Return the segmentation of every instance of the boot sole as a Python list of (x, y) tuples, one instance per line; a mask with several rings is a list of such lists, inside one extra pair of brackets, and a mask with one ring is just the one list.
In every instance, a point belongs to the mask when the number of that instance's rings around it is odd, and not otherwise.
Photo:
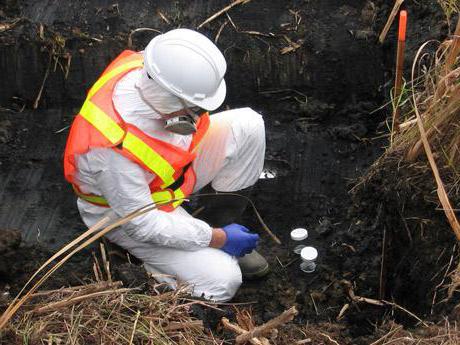
[(250, 273), (243, 273), (243, 278), (247, 280), (253, 280), (258, 279), (264, 277), (270, 272), (270, 268), (268, 264), (264, 267), (264, 268), (256, 272)]

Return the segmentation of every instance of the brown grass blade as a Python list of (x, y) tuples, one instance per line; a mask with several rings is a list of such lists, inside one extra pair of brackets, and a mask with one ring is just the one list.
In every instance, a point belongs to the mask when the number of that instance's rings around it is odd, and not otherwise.
[(454, 65), (457, 58), (460, 53), (460, 17), (459, 17), (451, 48), (451, 49), (447, 58), (445, 68), (446, 66), (446, 74), (448, 74), (451, 70)]

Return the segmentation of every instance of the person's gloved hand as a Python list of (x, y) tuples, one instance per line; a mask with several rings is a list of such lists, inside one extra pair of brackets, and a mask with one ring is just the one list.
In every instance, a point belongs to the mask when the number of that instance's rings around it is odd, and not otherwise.
[(222, 228), (226, 235), (226, 241), (224, 245), (221, 249), (222, 250), (230, 255), (240, 257), (245, 255), (249, 253), (256, 247), (259, 237), (257, 234), (250, 233), (248, 228), (238, 224), (233, 223)]

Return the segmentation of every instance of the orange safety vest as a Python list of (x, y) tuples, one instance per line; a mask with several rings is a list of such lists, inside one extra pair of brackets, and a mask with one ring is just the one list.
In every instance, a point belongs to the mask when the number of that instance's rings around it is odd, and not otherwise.
[(107, 201), (101, 196), (83, 193), (75, 180), (75, 174), (77, 170), (76, 155), (86, 154), (91, 148), (111, 148), (139, 165), (156, 176), (149, 186), (153, 202), (160, 204), (179, 199), (159, 208), (165, 211), (171, 211), (182, 203), (184, 198), (192, 193), (196, 181), (196, 177), (191, 165), (196, 156), (195, 150), (209, 127), (209, 114), (202, 115), (198, 121), (197, 128), (188, 151), (152, 137), (148, 135), (135, 126), (124, 121), (115, 109), (112, 100), (113, 91), (116, 84), (121, 78), (132, 70), (142, 68), (143, 64), (143, 55), (126, 49), (109, 65), (89, 91), (86, 99), (79, 113), (74, 119), (68, 138), (64, 155), (64, 172), (66, 180), (72, 184), (75, 192), (81, 198), (93, 204), (106, 207), (110, 207)]

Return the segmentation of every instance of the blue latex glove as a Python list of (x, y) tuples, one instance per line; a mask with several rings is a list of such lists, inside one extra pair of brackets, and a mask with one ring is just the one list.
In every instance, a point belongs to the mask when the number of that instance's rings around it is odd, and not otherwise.
[(222, 228), (226, 234), (227, 239), (224, 245), (221, 249), (222, 250), (230, 255), (240, 257), (245, 255), (249, 253), (256, 247), (259, 237), (257, 234), (250, 233), (248, 228), (238, 224), (233, 223)]

